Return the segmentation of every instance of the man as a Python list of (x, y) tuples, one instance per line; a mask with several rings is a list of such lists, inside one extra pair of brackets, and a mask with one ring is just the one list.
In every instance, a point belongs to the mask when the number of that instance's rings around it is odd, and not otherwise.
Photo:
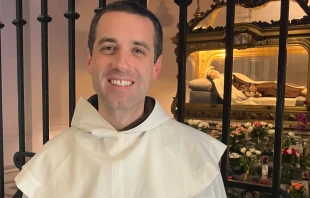
[(99, 198), (161, 198), (226, 197), (221, 176), (218, 165), (219, 160), (225, 148), (223, 144), (199, 131), (175, 121), (166, 114), (156, 100), (146, 96), (152, 81), (158, 77), (162, 63), (162, 45), (163, 39), (161, 26), (157, 18), (150, 12), (139, 5), (129, 1), (120, 1), (109, 5), (100, 13), (95, 16), (92, 22), (89, 35), (89, 56), (87, 60), (88, 72), (92, 75), (93, 85), (96, 95), (90, 99), (92, 104), (81, 98), (77, 104), (71, 127), (47, 143), (24, 167), (16, 179), (17, 186), (30, 198)]

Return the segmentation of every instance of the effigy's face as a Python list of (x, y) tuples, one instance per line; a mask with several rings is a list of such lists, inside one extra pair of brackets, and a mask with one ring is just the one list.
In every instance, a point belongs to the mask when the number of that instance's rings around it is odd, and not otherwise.
[(209, 76), (213, 79), (220, 77), (220, 73), (216, 70), (212, 69), (209, 73)]

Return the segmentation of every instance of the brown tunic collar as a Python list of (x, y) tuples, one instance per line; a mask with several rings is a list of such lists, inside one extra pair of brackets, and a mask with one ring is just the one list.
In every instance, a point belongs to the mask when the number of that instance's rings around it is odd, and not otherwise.
[[(130, 124), (121, 131), (124, 131), (129, 130), (139, 125), (145, 121), (151, 113), (153, 111), (155, 104), (155, 100), (153, 98), (147, 97), (145, 98), (144, 111), (143, 116), (139, 118), (139, 119), (134, 122)], [(88, 100), (88, 102), (98, 110), (98, 97), (96, 93), (95, 95), (91, 96)]]

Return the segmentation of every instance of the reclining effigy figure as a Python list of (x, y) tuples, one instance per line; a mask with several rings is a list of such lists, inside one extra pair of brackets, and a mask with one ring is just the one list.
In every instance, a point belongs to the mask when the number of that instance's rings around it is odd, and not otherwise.
[[(277, 82), (275, 81), (255, 81), (240, 73), (233, 73), (233, 78), (232, 83), (233, 85), (236, 89), (241, 91), (245, 96), (250, 97), (276, 97), (277, 91)], [(294, 85), (287, 83), (285, 87), (285, 97), (288, 98), (294, 98), (300, 96), (306, 96), (307, 92), (307, 88), (304, 86)], [(224, 80), (223, 75), (218, 72), (213, 66), (211, 66), (205, 70), (205, 76), (211, 78), (212, 80), (219, 79)]]

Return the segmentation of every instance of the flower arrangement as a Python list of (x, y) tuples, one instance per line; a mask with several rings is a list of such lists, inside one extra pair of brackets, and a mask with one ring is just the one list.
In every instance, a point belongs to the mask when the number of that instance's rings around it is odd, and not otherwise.
[[(249, 131), (244, 127), (240, 124), (232, 123), (230, 126), (230, 144), (231, 151), (235, 152), (239, 152), (241, 148), (245, 146), (245, 140), (247, 139)], [(208, 133), (211, 136), (219, 140), (223, 139), (222, 138), (222, 124), (218, 123), (220, 124), (217, 124), (215, 129), (210, 132), (209, 126), (207, 126), (208, 130), (207, 134)], [(194, 128), (199, 128), (199, 123), (201, 126), (201, 122), (189, 120), (189, 122), (190, 126), (194, 126)], [(202, 131), (204, 130), (202, 129), (201, 129)]]
[(222, 138), (222, 132), (217, 130), (212, 130), (210, 134), (210, 136), (214, 137), (216, 139), (221, 140)]
[(274, 132), (273, 130), (269, 132), (269, 130), (273, 128), (273, 125), (268, 123), (264, 122), (255, 121), (252, 125), (250, 123), (246, 123), (245, 126), (248, 130), (249, 131), (249, 135), (253, 143), (254, 141), (255, 145), (255, 149), (260, 150), (262, 150), (261, 145), (262, 147), (262, 142), (264, 139), (268, 134), (268, 133), (272, 134)]
[[(244, 124), (236, 123), (231, 123), (229, 131), (229, 151), (230, 149), (229, 158), (229, 171), (232, 173), (231, 178), (235, 178), (247, 181), (249, 177), (249, 175), (257, 172), (260, 177), (253, 176), (252, 180), (261, 184), (268, 184), (268, 178), (271, 173), (272, 176), (272, 170), (265, 173), (263, 171), (263, 165), (267, 164), (268, 171), (268, 157), (266, 156), (261, 157), (261, 152), (273, 152), (273, 148), (275, 131), (274, 126), (265, 122), (257, 121), (252, 123), (248, 122)], [(283, 136), (282, 153), (281, 184), (289, 185), (289, 192), (293, 197), (297, 197), (304, 192), (299, 190), (304, 188), (302, 184), (290, 182), (297, 177), (295, 173), (297, 169), (291, 167), (297, 167), (300, 160), (300, 162), (302, 167), (306, 170), (310, 170), (310, 156), (306, 155), (295, 148), (301, 148), (293, 145), (296, 145), (295, 133), (291, 131), (287, 134)], [(187, 121), (188, 125), (201, 131), (206, 133), (219, 140), (222, 140), (222, 125), (220, 122), (216, 126), (214, 122), (210, 122), (210, 127), (209, 123), (201, 120), (191, 119)], [(297, 131), (302, 131), (306, 129), (307, 125), (307, 117), (301, 113), (298, 117), (298, 124), (296, 128)], [(234, 177), (243, 173), (242, 178)], [(301, 138), (304, 142), (306, 139)], [(261, 168), (261, 172), (257, 169)], [(267, 153), (266, 155), (271, 155)]]
[(288, 132), (288, 135), (285, 135), (283, 139), (283, 147), (290, 147), (292, 145), (296, 145), (295, 137), (295, 133), (293, 132)]
[(249, 175), (251, 167), (253, 166), (255, 162), (261, 154), (261, 151), (257, 150), (253, 148), (249, 149), (246, 149), (244, 146), (240, 151), (242, 154), (239, 161), (240, 162), (240, 166), (243, 166), (245, 171), (244, 180), (245, 181), (246, 181)]
[(284, 165), (288, 165), (292, 167), (294, 167), (299, 160), (300, 154), (300, 152), (296, 149), (292, 148), (288, 148), (286, 147), (282, 149), (282, 164)]
[(293, 198), (300, 198), (305, 196), (303, 196), (304, 194), (304, 185), (300, 183), (294, 182), (292, 182), (290, 186), (288, 188), (288, 192), (292, 197)]
[(231, 124), (230, 129), (230, 141), (231, 149), (234, 151), (240, 151), (241, 148), (245, 146), (244, 141), (248, 135), (249, 132), (248, 129), (247, 129), (240, 124)]
[(229, 162), (230, 168), (234, 171), (239, 171), (241, 168), (240, 161), (241, 155), (237, 153), (233, 152), (234, 153), (229, 153)]
[(282, 149), (282, 161), (281, 178), (281, 182), (284, 184), (289, 184), (292, 177), (290, 167), (295, 167), (296, 163), (299, 161), (300, 153), (297, 149), (289, 148), (286, 147)]
[(207, 132), (209, 128), (210, 127), (208, 123), (200, 120), (189, 119), (187, 122), (189, 126), (190, 126), (204, 132)]

